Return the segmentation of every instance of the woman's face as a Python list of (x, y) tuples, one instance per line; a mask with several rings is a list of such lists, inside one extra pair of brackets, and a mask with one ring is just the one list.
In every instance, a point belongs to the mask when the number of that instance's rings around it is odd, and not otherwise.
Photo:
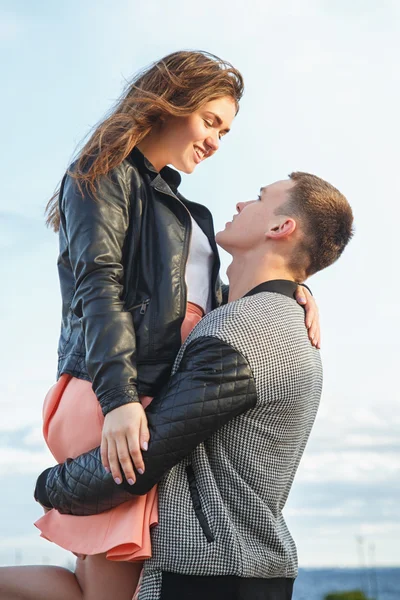
[(176, 169), (185, 173), (192, 173), (197, 165), (214, 154), (219, 148), (220, 139), (229, 132), (231, 124), (236, 114), (236, 104), (232, 97), (226, 96), (206, 103), (194, 113), (185, 117), (170, 117), (161, 125), (159, 142), (165, 151), (166, 164), (172, 164)]

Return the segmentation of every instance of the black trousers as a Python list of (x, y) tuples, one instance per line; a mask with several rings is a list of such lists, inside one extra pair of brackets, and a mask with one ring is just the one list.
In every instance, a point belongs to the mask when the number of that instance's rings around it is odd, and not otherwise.
[(161, 600), (291, 600), (293, 589), (294, 579), (280, 578), (268, 579), (242, 578), (234, 576), (192, 576), (163, 572)]

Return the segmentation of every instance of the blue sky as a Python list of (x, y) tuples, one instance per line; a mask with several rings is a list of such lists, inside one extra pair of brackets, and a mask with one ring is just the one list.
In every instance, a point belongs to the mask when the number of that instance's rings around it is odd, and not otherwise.
[[(356, 216), (356, 235), (339, 263), (309, 281), (321, 310), (325, 380), (321, 408), (286, 508), (286, 517), (297, 542), (301, 566), (358, 565), (356, 536), (362, 536), (366, 550), (374, 544), (377, 563), (400, 565), (398, 542), (400, 534), (399, 388), (396, 378), (400, 358), (398, 304), (400, 289), (397, 276), (400, 183), (397, 172), (399, 158), (400, 54), (400, 7), (396, 1), (355, 0), (249, 1), (204, 0), (200, 3), (120, 1), (55, 2), (0, 1), (1, 96), (2, 132), (0, 150), (1, 339), (0, 426), (0, 564), (12, 564), (16, 561), (67, 563), (68, 554), (39, 538), (32, 523), (41, 513), (31, 496), (37, 472), (53, 462), (41, 439), (41, 407), (45, 393), (54, 381), (60, 313), (60, 301), (56, 269), (57, 237), (43, 226), (43, 210), (77, 145), (114, 102), (133, 73), (150, 62), (176, 49), (202, 48), (229, 60), (244, 73), (246, 88), (239, 115), (216, 156), (183, 179), (182, 192), (190, 199), (207, 204), (214, 214), (217, 230), (232, 216), (237, 201), (254, 198), (260, 186), (282, 178), (294, 170), (307, 170), (327, 179), (348, 196)], [(229, 261), (223, 254), (223, 275)]]

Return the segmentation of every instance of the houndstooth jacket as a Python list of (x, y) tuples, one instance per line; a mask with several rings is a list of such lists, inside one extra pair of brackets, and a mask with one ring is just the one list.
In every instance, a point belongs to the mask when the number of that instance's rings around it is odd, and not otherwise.
[(38, 498), (42, 503), (69, 514), (93, 514), (119, 504), (135, 494), (145, 493), (159, 479), (159, 525), (152, 530), (153, 557), (146, 562), (139, 600), (159, 600), (161, 593), (162, 575), (165, 571), (190, 575), (233, 575), (249, 578), (294, 578), (297, 574), (297, 558), (295, 545), (286, 525), (282, 512), (316, 415), (322, 390), (322, 370), (319, 351), (310, 344), (304, 322), (304, 311), (292, 297), (297, 286), (292, 281), (276, 280), (261, 284), (244, 297), (208, 313), (189, 335), (176, 360), (169, 386), (148, 408), (151, 443), (146, 459), (146, 471), (135, 486), (117, 486), (102, 468), (98, 449), (46, 471), (42, 480), (44, 484)]
[(252, 370), (257, 392), (257, 403), (253, 408), (231, 421), (198, 447), (184, 460), (169, 471), (159, 485), (159, 524), (152, 533), (153, 558), (146, 562), (139, 600), (155, 600), (160, 597), (163, 571), (194, 575), (232, 575), (262, 578), (284, 577), (293, 578), (297, 576), (297, 557), (295, 545), (286, 525), (282, 512), (316, 415), (322, 390), (322, 371), (319, 352), (310, 344), (304, 324), (304, 311), (293, 299), (281, 293), (256, 293), (215, 310), (202, 320), (188, 338), (177, 359), (176, 368), (188, 347), (201, 337), (213, 337), (232, 346), (246, 358)]

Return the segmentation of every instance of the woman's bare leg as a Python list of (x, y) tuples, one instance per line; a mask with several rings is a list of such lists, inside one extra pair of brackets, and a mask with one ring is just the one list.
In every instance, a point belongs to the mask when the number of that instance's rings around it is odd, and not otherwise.
[(139, 578), (143, 563), (116, 562), (107, 560), (104, 553), (101, 555), (88, 556), (83, 560), (77, 559), (75, 574), (80, 587), (82, 591), (82, 600), (132, 600)]
[(0, 567), (0, 600), (110, 600), (132, 600), (143, 563), (132, 563), (108, 561), (104, 555), (87, 556), (84, 560), (77, 559), (75, 574), (68, 570), (60, 567), (42, 566)]
[(83, 600), (83, 596), (76, 577), (73, 573), (66, 569), (60, 567), (42, 566), (20, 566), (16, 567), (4, 567), (0, 568), (0, 600), (57, 600)]

